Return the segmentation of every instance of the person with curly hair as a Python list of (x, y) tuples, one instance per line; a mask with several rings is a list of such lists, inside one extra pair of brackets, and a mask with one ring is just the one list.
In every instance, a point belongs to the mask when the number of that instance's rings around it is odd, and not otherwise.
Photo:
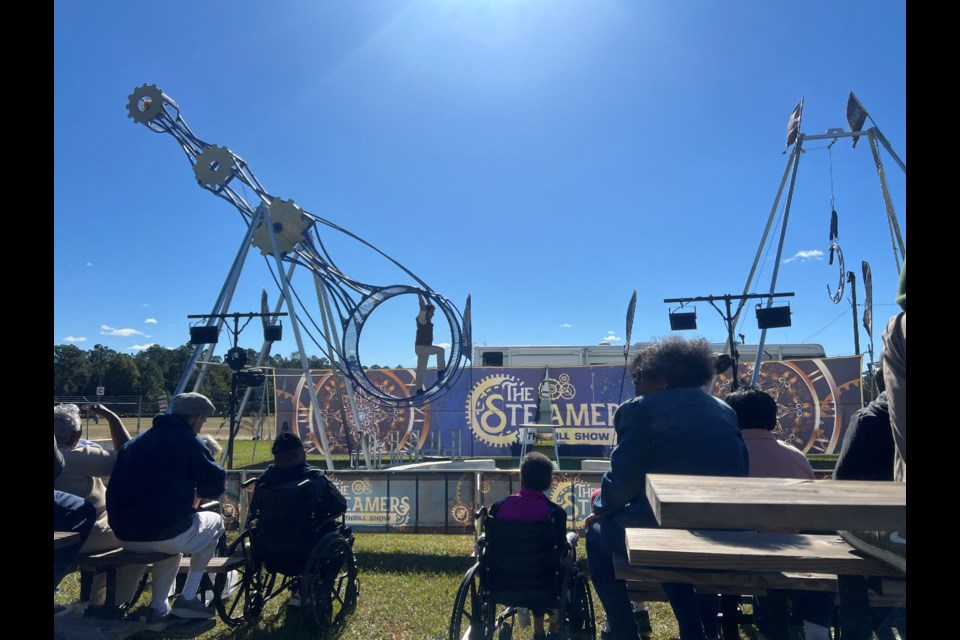
[[(719, 476), (747, 476), (749, 472), (748, 452), (738, 426), (737, 415), (728, 405), (702, 390), (716, 373), (716, 359), (707, 340), (670, 336), (652, 344), (636, 354), (631, 366), (636, 396), (619, 406), (613, 418), (617, 443), (611, 454), (609, 468), (603, 476), (599, 493), (593, 501), (593, 511), (586, 519), (586, 545), (591, 577), (607, 616), (609, 631), (603, 634), (603, 638), (636, 640), (639, 636), (625, 581), (615, 578), (613, 554), (625, 556), (625, 528), (630, 527), (659, 527), (645, 492), (646, 474), (661, 473)], [(704, 640), (708, 637), (701, 621), (700, 601), (690, 584), (663, 583), (663, 587), (678, 622), (681, 640)]]

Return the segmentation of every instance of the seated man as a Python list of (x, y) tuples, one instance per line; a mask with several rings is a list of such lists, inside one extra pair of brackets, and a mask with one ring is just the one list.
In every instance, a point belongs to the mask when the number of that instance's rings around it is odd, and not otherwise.
[[(74, 544), (56, 549), (54, 553), (54, 591), (56, 591), (60, 583), (72, 564), (77, 553), (87, 539), (96, 521), (96, 509), (91, 502), (78, 496), (54, 490), (54, 531), (74, 532), (79, 534), (79, 541)], [(64, 460), (54, 439), (54, 457), (55, 483), (64, 470)], [(60, 617), (68, 614), (73, 610), (72, 606), (54, 604), (54, 617)]]
[[(333, 516), (338, 516), (346, 511), (346, 499), (320, 469), (308, 464), (302, 442), (295, 434), (287, 432), (279, 435), (272, 445), (274, 461), (256, 481), (250, 507), (249, 521), (257, 520), (258, 543), (265, 552), (267, 565), (270, 570), (292, 575), (300, 574), (313, 546), (298, 542), (304, 538), (318, 539), (338, 528)], [(264, 497), (269, 494), (275, 496), (290, 490), (281, 505), (269, 501)], [(288, 603), (292, 606), (299, 606), (299, 594), (295, 592)], [(313, 513), (320, 517), (315, 520), (305, 520), (303, 516)], [(273, 530), (279, 530), (282, 535), (274, 535)]]
[[(112, 473), (117, 457), (117, 453), (131, 437), (119, 416), (104, 405), (85, 405), (84, 409), (93, 415), (103, 416), (108, 422), (113, 447), (113, 451), (108, 451), (96, 444), (82, 440), (81, 408), (74, 404), (59, 404), (54, 407), (54, 433), (56, 442), (65, 462), (64, 473), (55, 481), (54, 488), (90, 501), (95, 507), (97, 516), (93, 529), (78, 553), (83, 554), (99, 553), (121, 548), (121, 544), (110, 527), (106, 507), (106, 487), (104, 482)], [(116, 581), (115, 606), (130, 601), (145, 569), (145, 565), (128, 565), (117, 569)], [(106, 587), (106, 573), (98, 573), (93, 577), (89, 602), (80, 602), (83, 609), (88, 605), (99, 607), (105, 605)]]
[[(206, 568), (225, 529), (220, 513), (194, 510), (198, 498), (216, 499), (224, 492), (226, 476), (198, 435), (206, 418), (216, 410), (209, 399), (199, 393), (183, 393), (174, 397), (169, 406), (169, 414), (156, 414), (151, 428), (128, 442), (120, 449), (107, 491), (107, 508), (109, 523), (125, 549), (136, 553), (159, 552), (173, 554), (171, 558), (154, 563), (150, 623), (158, 622), (168, 614), (185, 618), (213, 618), (216, 612), (197, 598), (197, 592)], [(190, 554), (190, 567), (181, 594), (170, 608), (167, 598), (176, 579), (183, 554)]]

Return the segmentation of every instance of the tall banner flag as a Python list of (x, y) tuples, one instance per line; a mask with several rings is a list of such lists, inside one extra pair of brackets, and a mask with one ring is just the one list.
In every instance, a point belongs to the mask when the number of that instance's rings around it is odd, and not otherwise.
[(788, 122), (787, 137), (786, 145), (783, 153), (785, 154), (788, 148), (796, 142), (798, 137), (802, 117), (803, 97), (801, 100), (792, 112)]
[[(861, 131), (865, 123), (868, 113), (851, 90), (848, 100), (846, 110), (848, 124), (851, 132), (857, 132)], [(854, 135), (852, 147), (855, 148), (859, 137)]]
[(871, 268), (868, 262), (864, 260), (862, 264), (863, 281), (865, 292), (863, 319), (863, 325), (872, 342), (873, 338), (872, 329), (872, 275)]

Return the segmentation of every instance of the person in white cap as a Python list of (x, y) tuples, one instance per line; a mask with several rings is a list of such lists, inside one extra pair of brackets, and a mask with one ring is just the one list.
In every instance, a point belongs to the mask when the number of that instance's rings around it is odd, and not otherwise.
[[(167, 614), (184, 618), (213, 618), (216, 612), (197, 598), (200, 581), (225, 529), (220, 513), (195, 510), (195, 498), (216, 499), (224, 492), (226, 475), (198, 435), (206, 418), (214, 413), (215, 407), (207, 397), (197, 393), (183, 393), (172, 399), (167, 414), (155, 415), (152, 428), (132, 439), (121, 448), (107, 490), (107, 507), (109, 523), (126, 550), (134, 552), (161, 552), (174, 554), (172, 558), (154, 563), (150, 623), (160, 622)], [(167, 599), (175, 580), (183, 554), (190, 554), (190, 567), (182, 591), (171, 608)]]

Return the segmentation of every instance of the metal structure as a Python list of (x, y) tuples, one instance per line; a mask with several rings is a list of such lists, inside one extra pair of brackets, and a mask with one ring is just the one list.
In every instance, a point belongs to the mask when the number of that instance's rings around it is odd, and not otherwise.
[[(866, 137), (871, 150), (880, 185), (895, 264), (898, 274), (905, 258), (906, 250), (899, 223), (888, 188), (885, 169), (880, 153), (880, 145), (884, 148), (900, 169), (906, 174), (906, 167), (879, 128), (852, 91), (848, 97), (847, 112), (849, 131), (839, 128), (828, 129), (825, 134), (810, 135), (800, 132), (803, 100), (795, 109), (788, 126), (787, 148), (793, 146), (752, 266), (743, 290), (744, 295), (749, 292), (769, 234), (774, 222), (785, 186), (789, 182), (777, 250), (769, 290), (771, 294), (775, 291), (799, 164), (805, 141), (828, 140), (837, 141), (844, 138), (852, 138), (854, 148), (860, 137)], [(756, 384), (759, 376), (761, 357), (766, 336), (766, 329), (762, 329), (753, 376), (751, 384)], [(833, 224), (831, 230), (831, 252), (836, 249), (840, 259), (840, 282), (839, 289), (843, 287), (845, 272)], [(863, 126), (868, 118), (873, 126), (864, 131)], [(837, 301), (841, 292), (837, 291)], [(772, 304), (772, 296), (767, 305)]]
[[(154, 85), (143, 84), (128, 97), (128, 116), (153, 132), (171, 134), (185, 152), (200, 186), (234, 206), (240, 213), (247, 230), (210, 315), (210, 325), (222, 326), (223, 318), (213, 318), (227, 313), (246, 257), (252, 247), (259, 249), (282, 292), (275, 311), (285, 306), (293, 330), (314, 409), (314, 424), (330, 469), (333, 465), (304, 345), (305, 318), (323, 338), (325, 345), (313, 340), (334, 367), (334, 371), (351, 381), (346, 387), (357, 431), (363, 430), (353, 397), (354, 387), (378, 403), (399, 409), (424, 404), (445, 391), (459, 376), (470, 354), (469, 312), (465, 319), (455, 305), (386, 253), (343, 228), (265, 190), (245, 161), (227, 148), (210, 144), (196, 137), (180, 115), (178, 104)], [(359, 342), (365, 322), (379, 305), (395, 296), (420, 293), (441, 311), (449, 326), (451, 341), (446, 367), (438, 373), (438, 379), (421, 394), (399, 397), (386, 393), (368, 378), (359, 359)], [(359, 281), (340, 270), (326, 248), (320, 232), (321, 227), (343, 234), (377, 253), (410, 280), (408, 284), (377, 285)], [(303, 300), (295, 292), (290, 280), (296, 267), (306, 268), (312, 275), (321, 314), (322, 328), (313, 320)], [(208, 361), (214, 347), (198, 345), (176, 391), (182, 393), (204, 350), (209, 349)], [(249, 203), (237, 188), (253, 190), (258, 200)], [(255, 367), (267, 356), (269, 345), (265, 343)], [(198, 388), (204, 375), (202, 369), (194, 386)]]

